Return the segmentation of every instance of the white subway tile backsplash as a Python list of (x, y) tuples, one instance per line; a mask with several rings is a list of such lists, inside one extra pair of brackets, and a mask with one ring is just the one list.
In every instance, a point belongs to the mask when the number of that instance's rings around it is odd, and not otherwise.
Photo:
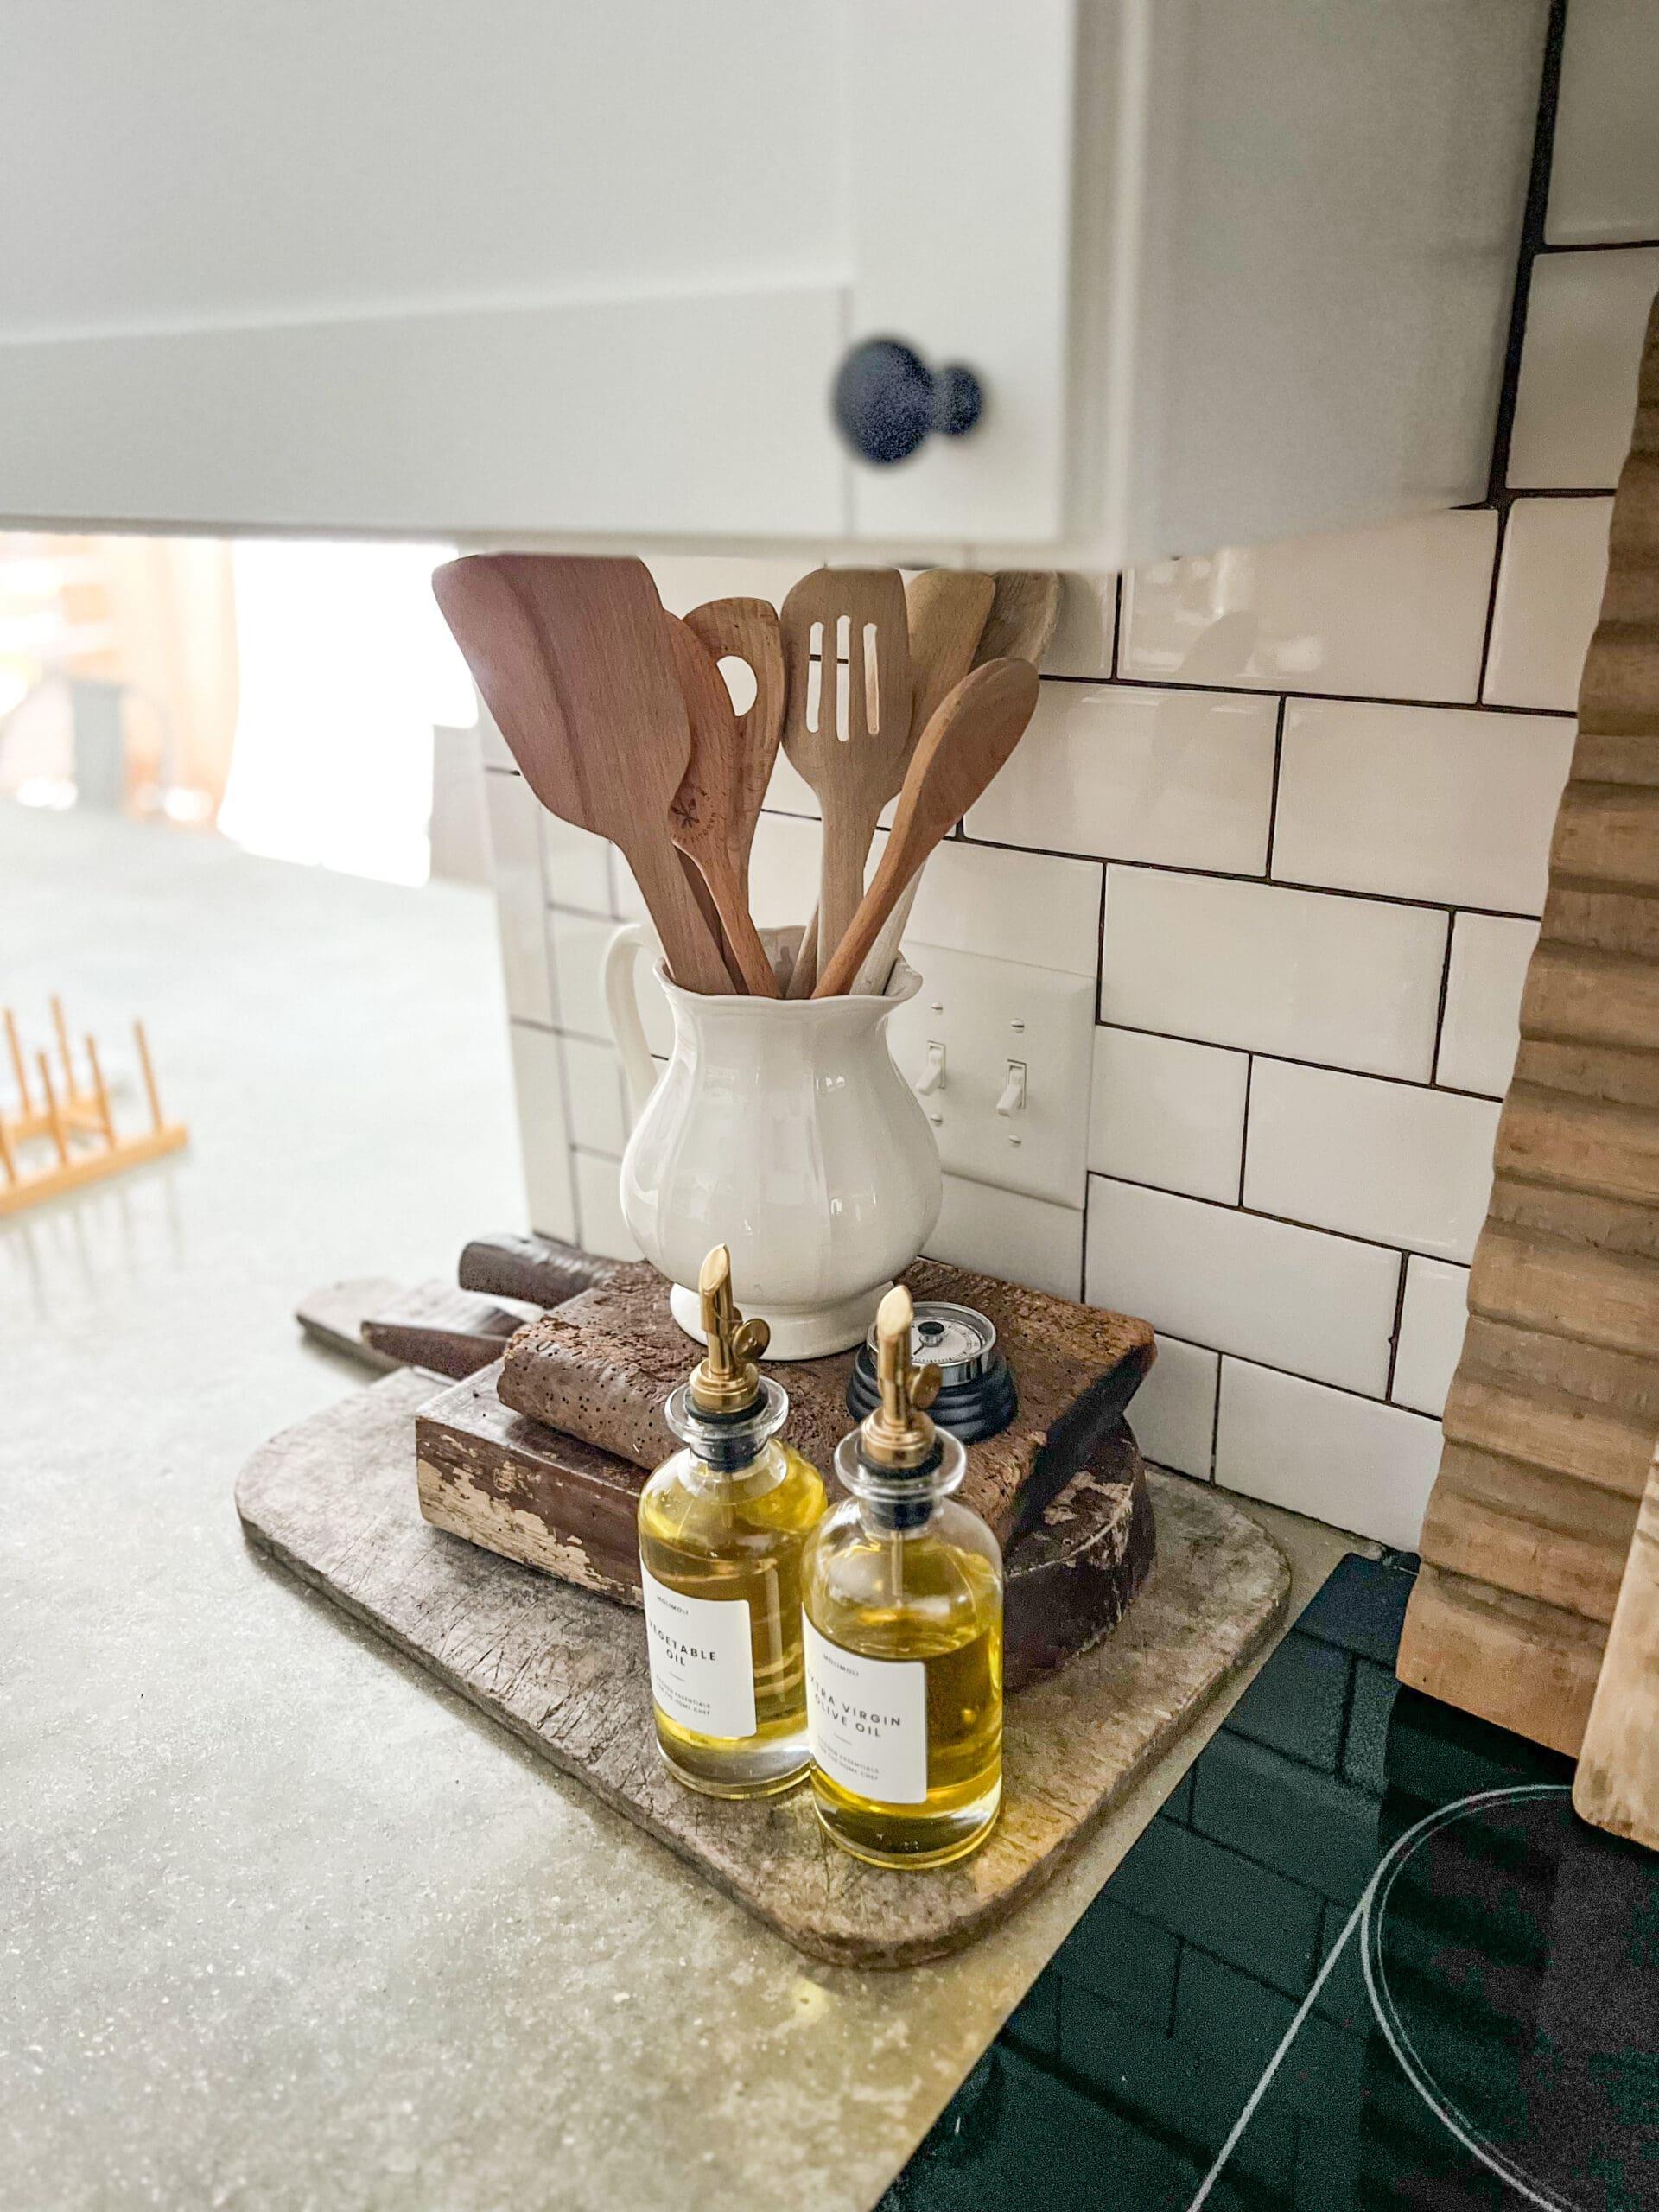
[(1468, 1268), (1414, 1255), (1408, 1262), (1390, 1396), (1395, 1402), (1439, 1419), (1442, 1413), (1464, 1338), (1467, 1313)]
[(1546, 232), (1551, 244), (1659, 239), (1659, 136), (1653, 121), (1659, 110), (1659, 44), (1653, 0), (1573, 0), (1567, 13)]
[(1088, 1302), (1138, 1315), (1186, 1339), (1379, 1395), (1384, 1390), (1402, 1261), (1395, 1251), (1220, 1206), (1092, 1176), (1090, 1182), (1086, 1289)]
[(1286, 712), (1272, 870), (1275, 878), (1413, 899), (1541, 913), (1551, 833), (1573, 747), (1573, 726), (1552, 716), (1497, 715), (1472, 710), (1291, 700)]
[(538, 821), (542, 810), (519, 774), (489, 769), (483, 777), (507, 1006), (511, 1016), (549, 1026), (554, 1020)]
[(543, 809), (538, 809), (543, 871), (548, 899), (553, 905), (602, 917), (616, 913), (612, 874), (613, 857), (619, 870), (626, 868), (620, 854), (614, 854), (607, 841)]
[(1116, 622), (1117, 577), (1111, 574), (1082, 574), (1072, 572), (1062, 575), (1060, 606), (1054, 636), (1041, 664), (1045, 672), (1071, 677), (1105, 677), (1112, 674)]
[(1211, 1477), (1219, 1361), (1217, 1353), (1160, 1333), (1154, 1366), (1135, 1393), (1128, 1409), (1129, 1423), (1145, 1459), (1202, 1480)]
[(1508, 1088), (1518, 1046), (1520, 1004), (1528, 964), (1539, 932), (1536, 923), (1494, 916), (1463, 914), (1455, 918), (1435, 1080), (1443, 1085), (1500, 1098)]
[(1411, 1412), (1230, 1358), (1222, 1364), (1215, 1479), (1224, 1487), (1320, 1518), (1398, 1549), (1414, 1548), (1439, 1460), (1440, 1424)]
[(1249, 1060), (1241, 1053), (1129, 1030), (1096, 1028), (1088, 1165), (1101, 1173), (1230, 1203), (1238, 1201)]
[(925, 1247), (928, 1256), (950, 1264), (995, 1274), (1071, 1300), (1078, 1296), (1082, 1268), (1084, 1211), (948, 1174), (943, 1179), (943, 1200), (939, 1219)]
[(1606, 570), (1611, 499), (1518, 499), (1510, 511), (1500, 566), (1484, 698), (1491, 703), (1570, 711), (1575, 709), (1583, 663), (1599, 611)]
[(1108, 1022), (1410, 1078), (1427, 1079), (1430, 1072), (1447, 925), (1444, 913), (1366, 899), (1113, 866), (1108, 878), (1101, 1016)]
[(1090, 976), (1097, 969), (1102, 868), (1096, 863), (1020, 851), (1005, 851), (950, 839), (937, 849), (924, 874), (906, 939)]
[(1455, 702), (1475, 699), (1496, 534), (1496, 518), (1490, 511), (1465, 510), (1393, 523), (1378, 528), (1183, 557), (1127, 575), (1119, 673), (1147, 681)]
[(510, 1044), (531, 1227), (539, 1233), (563, 1241), (575, 1241), (579, 1234), (573, 1195), (569, 1130), (565, 1111), (563, 1076), (559, 1039), (549, 1031), (514, 1020), (510, 1026)]
[(1508, 473), (1511, 487), (1612, 490), (1630, 445), (1640, 353), (1649, 308), (1659, 287), (1659, 246), (1541, 255), (1533, 264)]
[(553, 958), (556, 1019), (560, 1027), (602, 1041), (612, 1036), (601, 979), (604, 955), (618, 925), (612, 921), (554, 910), (549, 918)]
[(1257, 1059), (1253, 1068), (1243, 1202), (1262, 1211), (1454, 1260), (1468, 1260), (1487, 1206), (1497, 1103), (1274, 1060)]
[(572, 1157), (582, 1247), (590, 1253), (619, 1259), (636, 1259), (642, 1255), (621, 1212), (617, 1160), (597, 1154), (577, 1150)]
[(1014, 844), (1045, 845), (1072, 852), (1222, 872), (1259, 874), (1265, 868), (1272, 796), (1277, 707), (1273, 700), (1130, 687), (1045, 683), (1037, 711), (1014, 761), (967, 817), (969, 835)]
[(568, 1034), (563, 1040), (567, 1115), (572, 1141), (579, 1146), (620, 1157), (627, 1139), (620, 1065), (615, 1049), (608, 1046)]
[(751, 911), (760, 928), (804, 924), (816, 906), (819, 876), (820, 831), (818, 823), (780, 815), (763, 814), (758, 824), (751, 855), (749, 888)]

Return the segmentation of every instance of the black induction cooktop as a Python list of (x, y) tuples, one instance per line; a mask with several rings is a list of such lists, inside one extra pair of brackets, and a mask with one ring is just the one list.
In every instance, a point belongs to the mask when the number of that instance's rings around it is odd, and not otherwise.
[(1087, 1912), (884, 2199), (880, 2212), (1278, 2212), (1400, 2207), (1447, 2212), (1538, 2205), (1556, 2212), (1659, 2212), (1659, 1859), (1583, 1826), (1572, 1813), (1570, 1763), (1397, 1686), (1392, 1667), (1415, 1560), (1351, 1557), (1338, 1567)]

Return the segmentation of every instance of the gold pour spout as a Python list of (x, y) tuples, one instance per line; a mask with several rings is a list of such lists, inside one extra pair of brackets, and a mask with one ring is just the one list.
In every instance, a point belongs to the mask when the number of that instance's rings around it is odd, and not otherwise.
[(918, 1466), (931, 1458), (937, 1441), (936, 1427), (925, 1411), (937, 1396), (942, 1380), (939, 1368), (931, 1364), (918, 1369), (910, 1363), (914, 1310), (910, 1293), (901, 1283), (885, 1294), (876, 1314), (878, 1405), (861, 1425), (861, 1457), (874, 1465), (903, 1470)]
[(699, 1274), (701, 1319), (708, 1345), (705, 1357), (693, 1371), (688, 1389), (692, 1405), (701, 1414), (729, 1414), (747, 1411), (760, 1395), (760, 1376), (755, 1363), (769, 1344), (769, 1325), (763, 1319), (745, 1321), (733, 1298), (729, 1249), (721, 1244), (708, 1253)]

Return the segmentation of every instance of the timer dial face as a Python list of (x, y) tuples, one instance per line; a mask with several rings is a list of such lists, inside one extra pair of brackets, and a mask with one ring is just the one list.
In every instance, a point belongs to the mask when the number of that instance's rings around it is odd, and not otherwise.
[[(985, 1371), (994, 1356), (996, 1341), (995, 1328), (986, 1317), (966, 1306), (943, 1301), (925, 1301), (916, 1305), (911, 1357), (918, 1366), (931, 1364), (938, 1367), (945, 1389), (968, 1382)], [(869, 1340), (874, 1351), (874, 1330)]]

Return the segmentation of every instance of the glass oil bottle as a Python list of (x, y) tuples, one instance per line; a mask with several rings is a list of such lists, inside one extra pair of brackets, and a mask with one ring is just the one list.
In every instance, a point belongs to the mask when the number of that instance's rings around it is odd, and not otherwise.
[(767, 1344), (767, 1324), (744, 1320), (733, 1301), (728, 1251), (721, 1245), (704, 1260), (699, 1286), (707, 1354), (665, 1404), (666, 1422), (684, 1446), (652, 1474), (640, 1498), (638, 1522), (655, 1728), (661, 1753), (673, 1774), (690, 1789), (727, 1799), (764, 1796), (786, 1789), (804, 1777), (808, 1763), (799, 1568), (804, 1541), (826, 1509), (825, 1490), (817, 1470), (779, 1437), (790, 1409), (786, 1392), (753, 1363)]
[(1002, 1569), (998, 1542), (982, 1520), (951, 1497), (966, 1469), (963, 1444), (937, 1427), (925, 1411), (938, 1386), (938, 1370), (911, 1366), (912, 1299), (901, 1285), (884, 1298), (876, 1321), (878, 1406), (837, 1448), (835, 1470), (850, 1497), (826, 1515), (807, 1543), (802, 1573), (815, 1808), (830, 1837), (855, 1856), (883, 1866), (938, 1866), (967, 1856), (988, 1837), (1001, 1802)]

